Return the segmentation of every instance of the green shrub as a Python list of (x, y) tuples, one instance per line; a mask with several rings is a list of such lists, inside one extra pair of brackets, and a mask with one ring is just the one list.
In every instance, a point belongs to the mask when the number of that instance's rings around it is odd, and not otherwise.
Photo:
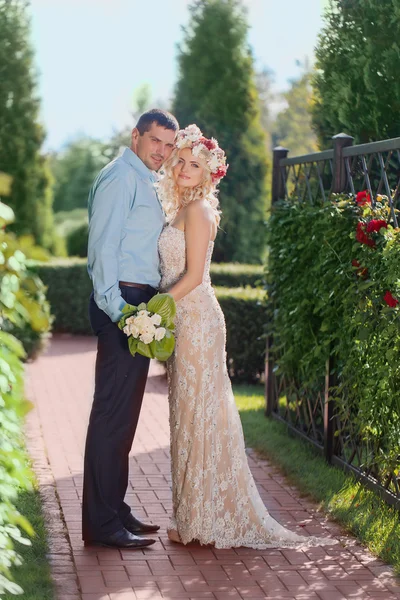
[(10, 333), (28, 327), (38, 335), (50, 328), (48, 306), (42, 296), (43, 288), (36, 277), (26, 271), (25, 256), (19, 248), (15, 236), (6, 232), (4, 227), (14, 219), (13, 210), (0, 202), (0, 322), (1, 326), (0, 337), (0, 422), (1, 426), (0, 445), (0, 596), (6, 591), (13, 593), (22, 593), (21, 588), (12, 581), (10, 567), (20, 564), (20, 558), (14, 547), (15, 541), (27, 544), (30, 542), (21, 534), (21, 529), (31, 535), (33, 531), (26, 519), (19, 513), (15, 506), (18, 490), (30, 488), (29, 475), (22, 446), (22, 419), (29, 407), (24, 397), (23, 366), (22, 362), (26, 354), (20, 341)]
[(69, 233), (66, 240), (67, 246), (67, 251), (69, 256), (83, 257), (87, 257), (88, 239), (88, 225), (84, 224)]
[(49, 336), (51, 324), (50, 306), (46, 299), (45, 288), (39, 277), (26, 269), (27, 259), (22, 249), (28, 247), (32, 256), (40, 255), (40, 248), (32, 246), (24, 238), (22, 243), (14, 234), (2, 232), (3, 255), (6, 262), (0, 265), (0, 274), (2, 281), (3, 300), (6, 305), (11, 304), (13, 308), (12, 312), (13, 318), (7, 316), (1, 326), (3, 330), (15, 336), (23, 345), (27, 358), (33, 358), (42, 350)]
[(92, 288), (92, 284), (87, 272), (87, 265), (86, 260), (74, 259), (61, 260), (45, 263), (30, 263), (30, 270), (39, 276), (47, 288), (47, 298), (50, 304), (52, 314), (54, 318), (53, 331), (58, 332), (66, 332), (74, 334), (92, 334), (88, 317), (88, 303)]
[[(227, 320), (227, 350), (231, 375), (234, 379), (252, 381), (260, 377), (264, 370), (264, 354), (265, 342), (263, 338), (265, 323), (265, 309), (262, 304), (264, 294), (262, 290), (249, 288), (227, 289), (218, 287), (216, 292)], [(42, 264), (32, 264), (31, 268), (38, 274), (48, 288), (47, 295), (55, 319), (53, 327), (54, 331), (81, 334), (91, 334), (88, 316), (88, 300), (93, 287), (87, 273), (86, 261), (77, 260), (60, 261)]]
[(262, 287), (264, 282), (264, 275), (263, 266), (259, 265), (250, 265), (235, 263), (213, 263), (211, 266), (211, 276), (213, 285), (220, 287), (226, 287), (231, 288), (251, 286), (252, 287)]
[(88, 223), (88, 212), (86, 208), (79, 208), (69, 211), (62, 211), (54, 213), (54, 221), (56, 228), (57, 234), (62, 237), (65, 238), (74, 230)]
[[(293, 390), (300, 398), (303, 389), (324, 377), (326, 360), (330, 354), (338, 381), (335, 397), (342, 421), (350, 424), (353, 439), (368, 450), (366, 465), (372, 460), (381, 473), (398, 472), (400, 448), (400, 251), (400, 230), (386, 225), (390, 220), (390, 211), (384, 198), (380, 197), (374, 210), (368, 202), (364, 207), (356, 205), (352, 197), (338, 196), (329, 201), (312, 206), (298, 201), (283, 201), (274, 207), (268, 226), (269, 257), (268, 280), (271, 331), (274, 337), (274, 352), (279, 374), (296, 383), (297, 389)], [(379, 230), (368, 233), (366, 227), (373, 228), (377, 224)], [(385, 226), (378, 226), (381, 219)]]
[(228, 366), (231, 378), (236, 381), (242, 381), (253, 382), (258, 380), (264, 372), (265, 352), (265, 327), (266, 321), (265, 292), (261, 290), (248, 288), (216, 288), (216, 295), (224, 313), (227, 330), (227, 348)]

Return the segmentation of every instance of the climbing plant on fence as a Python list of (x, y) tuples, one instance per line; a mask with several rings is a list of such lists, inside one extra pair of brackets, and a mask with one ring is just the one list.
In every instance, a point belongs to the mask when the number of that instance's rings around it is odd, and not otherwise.
[[(335, 399), (336, 445), (341, 444), (343, 459), (379, 481), (391, 492), (399, 497), (400, 414), (400, 229), (391, 225), (391, 214), (384, 196), (377, 196), (376, 206), (372, 207), (368, 192), (360, 192), (355, 199), (347, 195), (332, 195), (329, 200), (313, 203), (299, 202), (298, 198), (280, 201), (274, 206), (268, 225), (268, 242), (269, 248), (268, 279), (270, 331), (273, 337), (272, 351), (276, 377), (292, 383), (284, 385), (285, 403), (296, 419), (310, 389), (323, 385), (327, 361), (330, 356), (330, 370), (337, 384), (330, 392)], [(316, 418), (313, 427), (319, 426)]]

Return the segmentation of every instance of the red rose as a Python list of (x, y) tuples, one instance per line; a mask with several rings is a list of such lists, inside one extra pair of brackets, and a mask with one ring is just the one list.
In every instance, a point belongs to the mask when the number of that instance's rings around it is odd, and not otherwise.
[(359, 221), (357, 225), (356, 240), (361, 243), (373, 247), (375, 246), (375, 241), (370, 238), (369, 237), (366, 233), (366, 228), (365, 224), (360, 221)]
[(388, 306), (394, 308), (399, 304), (399, 300), (398, 300), (395, 298), (393, 296), (390, 291), (386, 291), (385, 295), (384, 296), (384, 300)]
[(371, 198), (369, 193), (370, 192), (366, 190), (364, 191), (358, 192), (356, 196), (356, 201), (359, 206), (363, 206), (368, 203), (371, 203)]
[(381, 220), (372, 219), (367, 225), (366, 229), (367, 233), (378, 232), (379, 232), (382, 227), (387, 228), (388, 226), (386, 222), (387, 221)]

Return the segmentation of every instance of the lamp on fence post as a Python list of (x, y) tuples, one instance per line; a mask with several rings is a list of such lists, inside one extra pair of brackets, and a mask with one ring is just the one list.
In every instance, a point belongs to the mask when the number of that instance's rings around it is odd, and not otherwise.
[[(275, 408), (277, 400), (275, 391), (273, 367), (273, 362), (271, 358), (271, 351), (273, 339), (271, 334), (267, 335), (266, 351), (265, 374), (265, 398), (266, 402), (265, 413), (269, 417)], [(285, 188), (280, 163), (281, 160), (287, 157), (289, 150), (286, 148), (279, 146), (273, 149), (273, 161), (272, 184), (271, 203), (272, 205), (280, 199), (285, 198)]]
[(333, 143), (333, 152), (334, 150), (333, 158), (332, 191), (334, 193), (340, 193), (345, 191), (347, 186), (347, 175), (343, 153), (343, 148), (353, 145), (354, 138), (344, 133), (340, 133), (332, 137)]

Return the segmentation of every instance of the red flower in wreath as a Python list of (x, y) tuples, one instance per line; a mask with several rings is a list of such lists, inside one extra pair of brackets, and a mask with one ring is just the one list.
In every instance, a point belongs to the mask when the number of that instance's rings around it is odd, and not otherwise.
[(366, 225), (360, 221), (359, 221), (357, 225), (356, 239), (357, 241), (370, 247), (374, 247), (376, 245), (374, 240), (373, 240), (367, 235), (366, 230)]
[(386, 292), (384, 296), (384, 300), (389, 307), (394, 308), (399, 304), (399, 300), (398, 300), (394, 297), (390, 291), (386, 291)]
[(215, 150), (217, 148), (217, 144), (215, 140), (214, 139), (210, 139), (203, 137), (202, 136), (199, 140), (199, 143), (203, 144), (209, 151)]
[(358, 192), (356, 196), (356, 202), (359, 206), (363, 206), (369, 203), (371, 203), (371, 199), (370, 194), (368, 190), (363, 190), (365, 191)]
[(378, 232), (379, 232), (381, 228), (387, 228), (388, 226), (386, 222), (386, 221), (379, 219), (372, 219), (372, 220), (368, 222), (366, 229), (367, 233)]

